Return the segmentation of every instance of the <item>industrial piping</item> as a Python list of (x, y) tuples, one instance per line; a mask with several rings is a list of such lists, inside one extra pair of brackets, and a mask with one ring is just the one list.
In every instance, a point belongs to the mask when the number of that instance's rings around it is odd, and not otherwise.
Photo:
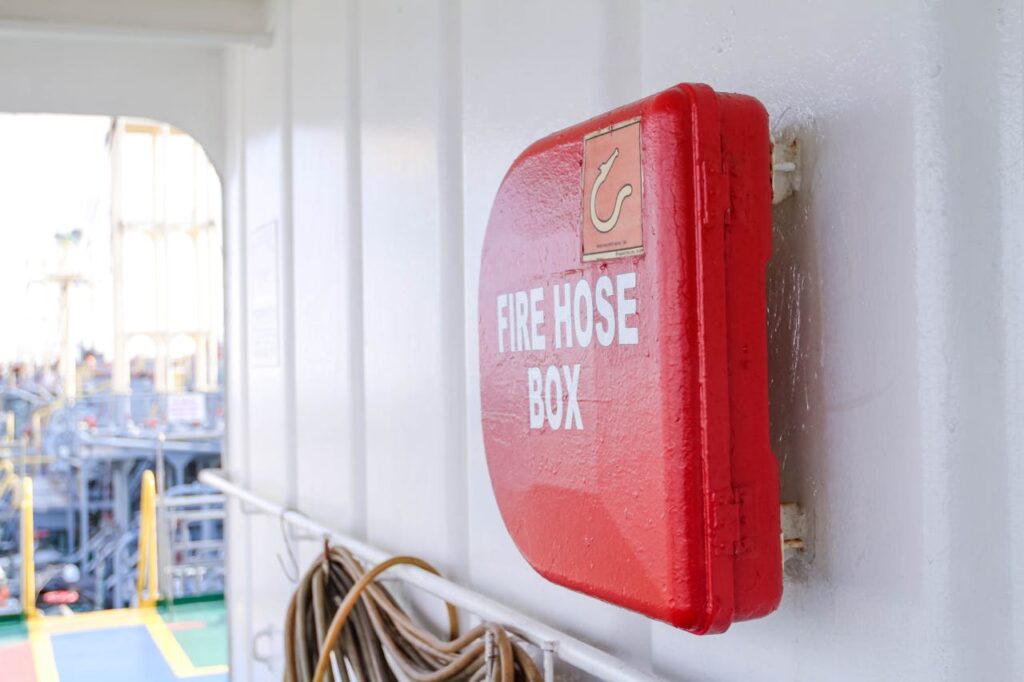
[(26, 617), (31, 618), (37, 616), (36, 599), (34, 546), (35, 542), (34, 519), (33, 483), (31, 478), (26, 477), (21, 480), (21, 501), (20, 505), (21, 517), (21, 596), (23, 611)]
[[(553, 678), (553, 655), (557, 654), (564, 662), (608, 682), (654, 682), (660, 678), (633, 668), (623, 661), (597, 648), (548, 626), (482, 595), (443, 578), (415, 569), (399, 566), (389, 571), (389, 576), (414, 586), (475, 614), (484, 619), (513, 627), (543, 647), (545, 680)], [(358, 557), (375, 564), (391, 559), (389, 553), (316, 522), (301, 512), (283, 507), (264, 498), (232, 482), (222, 470), (208, 469), (199, 473), (200, 481), (265, 513), (279, 517), (282, 522), (343, 545)]]

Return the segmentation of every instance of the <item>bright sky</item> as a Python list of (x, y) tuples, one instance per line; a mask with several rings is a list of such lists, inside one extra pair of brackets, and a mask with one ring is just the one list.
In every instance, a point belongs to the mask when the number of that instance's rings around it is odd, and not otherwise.
[[(25, 361), (37, 364), (57, 360), (60, 346), (59, 286), (50, 277), (59, 271), (62, 251), (54, 235), (79, 230), (83, 233), (74, 268), (86, 281), (71, 288), (71, 335), (76, 344), (109, 355), (113, 347), (113, 304), (110, 229), (111, 171), (109, 141), (112, 121), (109, 117), (0, 114), (0, 362)], [(155, 307), (159, 291), (167, 300), (166, 332), (201, 330), (208, 311), (220, 310), (222, 290), (198, 291), (199, 248), (186, 229), (174, 229), (166, 239), (170, 286), (155, 281), (154, 242), (144, 230), (129, 231), (124, 242), (126, 328), (129, 333), (155, 331)], [(210, 219), (220, 223), (220, 187), (212, 168), (187, 135), (177, 134), (164, 138), (163, 184), (158, 192), (166, 221), (180, 226)], [(123, 219), (149, 223), (155, 220), (154, 139), (150, 134), (126, 134), (123, 146)], [(171, 340), (171, 357), (190, 354), (189, 343), (175, 345), (181, 338)], [(211, 252), (211, 282), (220, 281), (219, 256)], [(138, 341), (143, 355), (152, 341), (138, 334), (127, 341), (133, 349)], [(219, 314), (211, 313), (218, 331), (222, 321)]]
[[(59, 253), (54, 234), (79, 229), (84, 232), (88, 276), (94, 283), (76, 288), (72, 308), (83, 313), (103, 290), (109, 291), (109, 155), (106, 139), (112, 122), (108, 117), (0, 114), (0, 363), (16, 359), (39, 361), (55, 357), (60, 342), (57, 322), (57, 286), (44, 280), (55, 268)], [(110, 346), (112, 321), (108, 315), (76, 315), (78, 334), (86, 344)]]

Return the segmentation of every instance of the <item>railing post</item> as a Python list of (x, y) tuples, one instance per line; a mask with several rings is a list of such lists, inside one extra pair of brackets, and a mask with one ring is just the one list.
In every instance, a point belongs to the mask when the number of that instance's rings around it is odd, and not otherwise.
[(138, 548), (137, 581), (137, 597), (139, 607), (151, 607), (156, 605), (158, 594), (158, 572), (156, 538), (156, 502), (155, 479), (152, 471), (148, 470), (143, 473), (140, 503), (140, 522)]
[[(157, 436), (155, 459), (156, 468), (155, 475), (155, 500), (154, 545), (156, 568), (165, 587), (165, 602), (172, 605), (174, 593), (170, 564), (172, 559), (170, 543), (170, 535), (171, 529), (169, 525), (165, 507), (166, 477), (166, 434), (162, 429)], [(181, 484), (180, 476), (175, 483)]]
[(21, 485), (21, 551), (22, 555), (21, 568), (21, 598), (24, 614), (28, 617), (33, 617), (37, 614), (36, 605), (35, 582), (33, 498), (32, 478), (22, 478)]

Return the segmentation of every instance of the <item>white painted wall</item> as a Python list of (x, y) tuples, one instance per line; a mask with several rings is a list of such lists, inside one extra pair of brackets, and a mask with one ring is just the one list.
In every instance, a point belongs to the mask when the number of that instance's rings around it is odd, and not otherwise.
[(270, 0), (44, 0), (1, 0), (0, 5), (0, 31), (27, 32), (41, 34), (90, 35), (154, 39), (231, 42), (265, 42), (268, 36), (269, 23), (268, 18)]
[[(280, 8), (273, 48), (233, 48), (230, 187), (238, 216), (232, 242), (240, 253), (247, 229), (273, 219), (282, 226), (282, 326), (287, 357), (278, 371), (249, 371), (235, 398), (247, 401), (249, 455), (231, 462), (260, 491), (396, 551), (422, 553), (459, 579), (596, 642), (671, 680), (1015, 679), (1024, 676), (1022, 611), (1021, 406), (1021, 201), (1021, 6), (1019, 2), (695, 2), (433, 2), (296, 0)], [(790, 579), (777, 614), (715, 637), (696, 638), (543, 582), (521, 559), (504, 531), (490, 491), (480, 436), (475, 301), (481, 243), (492, 198), (509, 163), (525, 145), (550, 131), (688, 79), (759, 96), (779, 126), (798, 130), (805, 147), (804, 191), (776, 214), (776, 253), (771, 272), (773, 444), (784, 465), (784, 497), (804, 502), (814, 521), (813, 560)], [(249, 535), (249, 565), (235, 565), (232, 574), (252, 603), (250, 631), (280, 622), (289, 586), (278, 568), (275, 521), (260, 522)], [(240, 679), (272, 679), (277, 671), (245, 666), (249, 648), (236, 618), (234, 662)]]
[[(223, 128), (223, 177), (226, 193), (229, 366), (229, 468), (257, 491), (393, 550), (423, 554), (457, 578), (673, 680), (1011, 680), (1024, 678), (1024, 400), (1024, 228), (1024, 88), (1021, 1), (723, 2), (292, 0), (274, 5), (275, 40), (268, 47), (137, 46), (68, 42), (40, 47), (0, 39), (0, 103), (44, 97), (44, 109), (143, 114), (171, 120), (216, 146)], [(812, 561), (789, 579), (779, 612), (719, 636), (698, 638), (543, 582), (520, 558), (501, 524), (488, 482), (479, 424), (475, 297), (481, 243), (492, 198), (509, 163), (526, 144), (549, 132), (680, 81), (701, 81), (762, 98), (778, 126), (797, 130), (804, 144), (804, 187), (796, 199), (776, 211), (775, 257), (769, 272), (773, 445), (783, 464), (783, 497), (806, 505), (814, 527)], [(279, 679), (280, 626), (291, 585), (280, 570), (281, 532), (276, 520), (236, 512), (232, 518), (230, 606), (235, 679)], [(253, 275), (246, 268), (250, 234), (270, 222), (277, 225), (278, 364), (256, 367), (248, 299)], [(145, 50), (156, 75), (199, 109), (185, 113), (153, 91), (144, 110), (114, 111), (124, 81), (88, 77), (88, 66), (121, 60), (128, 50)], [(161, 71), (157, 50), (173, 50), (188, 67)], [(269, 664), (253, 661), (253, 636)]]
[[(71, 37), (31, 33), (0, 33), (0, 111), (7, 113), (59, 113), (139, 116), (168, 122), (189, 133), (202, 144), (216, 167), (222, 169), (225, 161), (224, 144), (224, 56), (222, 48), (197, 43), (118, 41), (91, 36)], [(0, 0), (0, 13), (5, 4)]]

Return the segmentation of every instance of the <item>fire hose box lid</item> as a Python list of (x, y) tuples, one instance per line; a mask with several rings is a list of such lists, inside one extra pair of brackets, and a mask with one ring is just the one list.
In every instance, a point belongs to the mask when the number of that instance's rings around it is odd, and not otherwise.
[(765, 274), (771, 247), (771, 155), (767, 113), (752, 97), (719, 93), (704, 85), (682, 84), (536, 141), (515, 160), (497, 192), (484, 241), (479, 288), (479, 329), (482, 429), (491, 481), (505, 525), (527, 561), (547, 579), (697, 633), (721, 632), (734, 621), (766, 615), (779, 604), (782, 588), (777, 464), (769, 446)]

